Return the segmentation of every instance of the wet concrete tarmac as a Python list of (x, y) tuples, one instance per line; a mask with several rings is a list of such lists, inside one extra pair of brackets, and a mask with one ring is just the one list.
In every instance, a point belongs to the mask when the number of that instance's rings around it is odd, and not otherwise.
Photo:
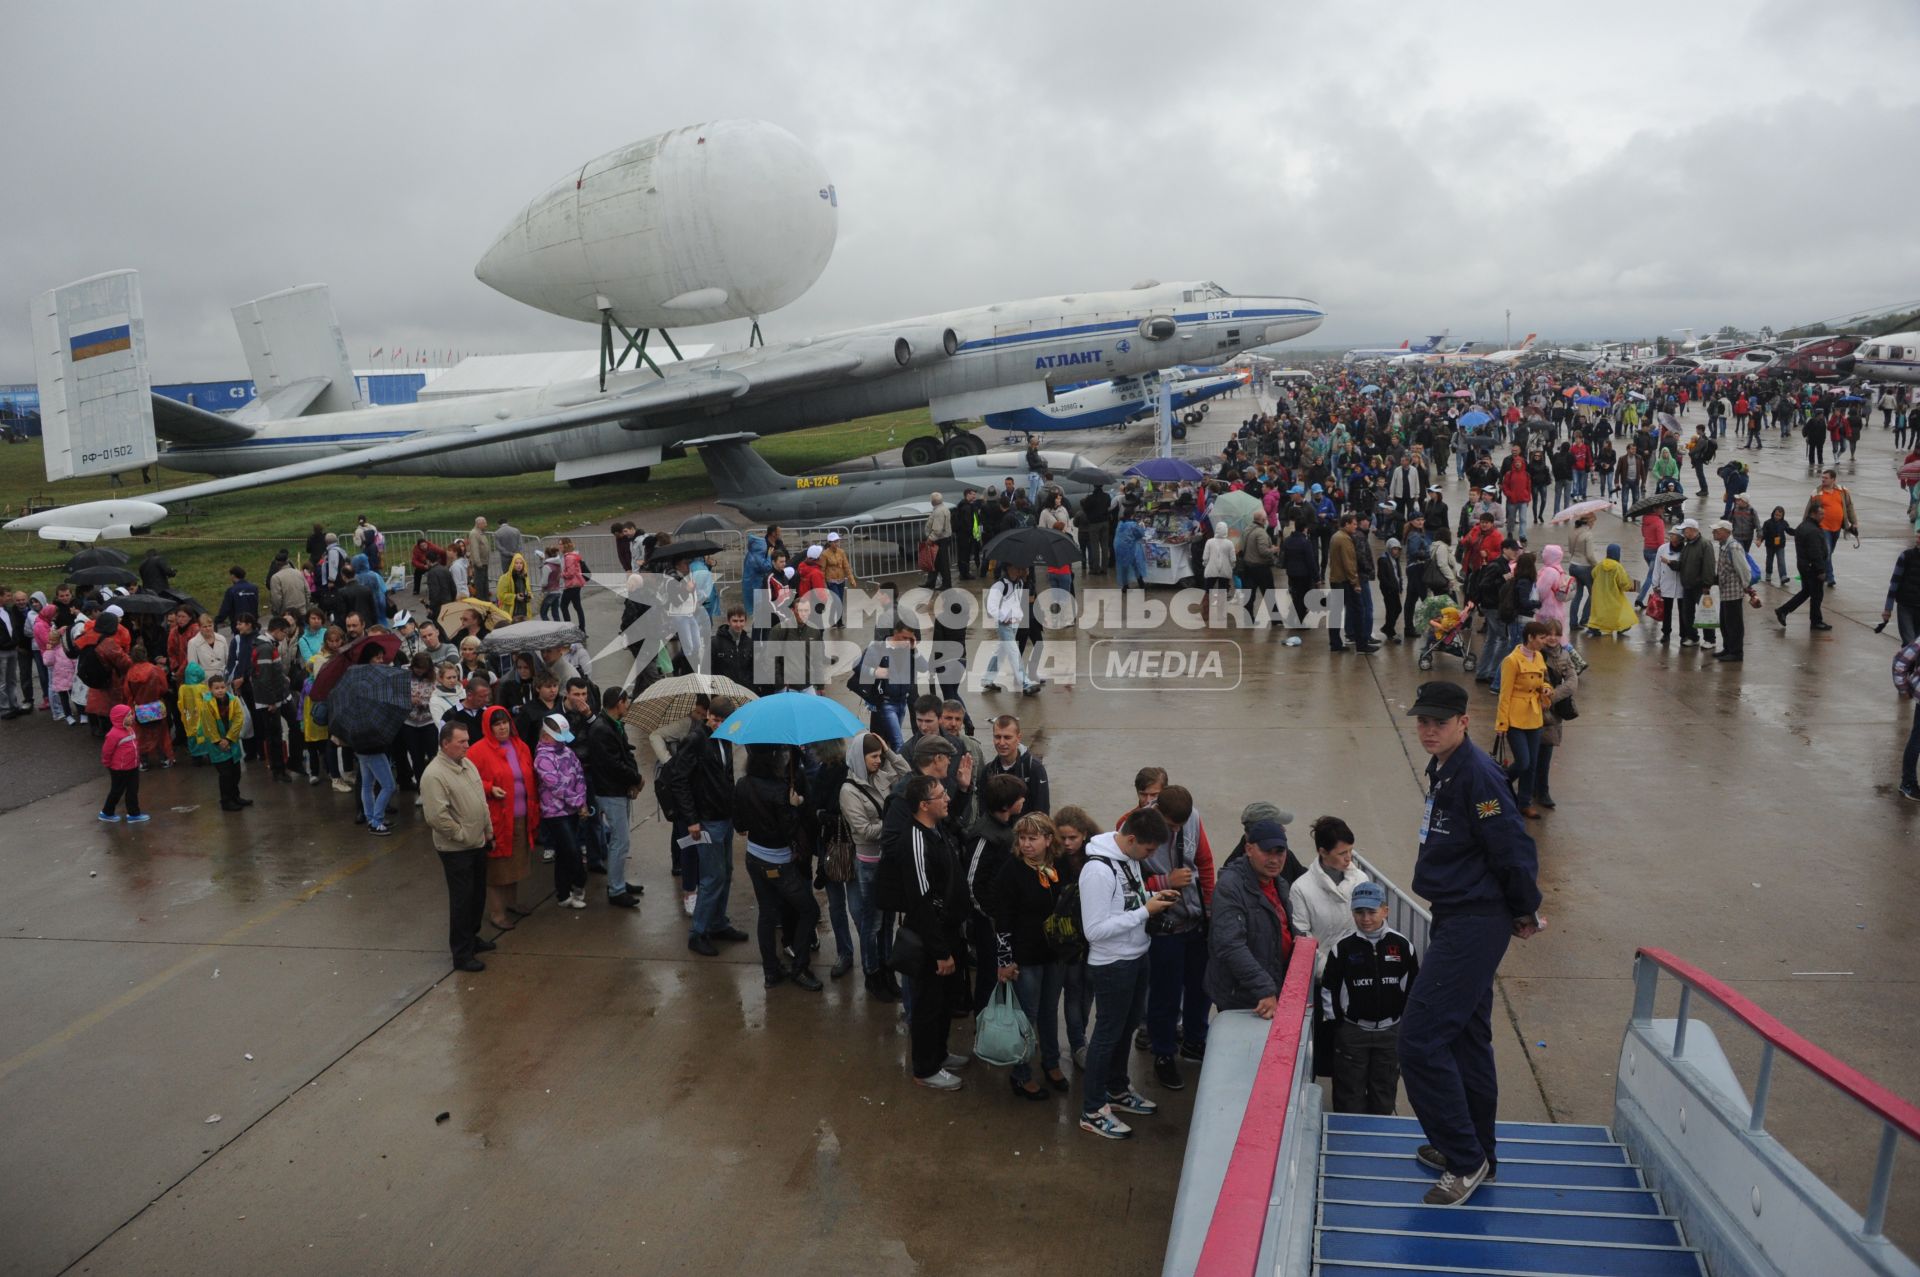
[[(751, 944), (709, 961), (688, 953), (657, 819), (635, 830), (649, 895), (638, 912), (541, 910), (502, 939), (484, 974), (449, 976), (442, 947), (444, 892), (425, 831), (404, 811), (395, 838), (373, 839), (351, 824), (352, 800), (323, 788), (246, 782), (259, 806), (224, 817), (209, 773), (184, 767), (147, 777), (148, 827), (96, 825), (97, 782), (22, 805), (0, 823), (2, 975), (0, 979), (0, 1273), (683, 1271), (1156, 1272), (1166, 1236), (1190, 1096), (1145, 1088), (1165, 1105), (1125, 1146), (1094, 1140), (1072, 1124), (1072, 1100), (1028, 1106), (978, 1063), (958, 1096), (912, 1088), (895, 1017), (853, 985), (763, 991)], [(1852, 485), (1868, 540), (1842, 553), (1825, 636), (1753, 622), (1743, 667), (1631, 637), (1585, 645), (1592, 667), (1555, 768), (1558, 808), (1538, 827), (1549, 932), (1512, 952), (1502, 973), (1498, 1040), (1507, 1117), (1606, 1121), (1635, 945), (1661, 945), (1726, 978), (1792, 1027), (1904, 1094), (1920, 1093), (1913, 981), (1902, 963), (1919, 807), (1891, 793), (1907, 720), (1885, 677), (1893, 637), (1871, 633), (1903, 527), (1886, 434), (1875, 429)], [(1079, 686), (979, 704), (1020, 713), (1052, 771), (1055, 801), (1119, 812), (1135, 768), (1157, 761), (1194, 789), (1217, 842), (1227, 842), (1240, 805), (1266, 797), (1301, 814), (1343, 814), (1369, 857), (1403, 884), (1411, 874), (1423, 759), (1401, 712), (1421, 678), (1409, 648), (1335, 658), (1314, 634), (1299, 648), (1243, 634), (1246, 681), (1237, 693), (1126, 694)], [(1861, 1200), (1876, 1132), (1788, 1072), (1776, 1085), (1772, 1126), (1802, 1159)], [(1756, 460), (1755, 505), (1797, 508), (1810, 485), (1799, 453), (1771, 447)], [(1911, 1248), (1920, 1233), (1920, 1188), (1896, 1179), (1894, 1233)], [(751, 931), (752, 895), (740, 877), (732, 912)], [(1601, 536), (1635, 546), (1634, 531), (1603, 517)], [(1490, 729), (1491, 697), (1477, 695), (1478, 736)], [(11, 761), (25, 735), (0, 734)]]

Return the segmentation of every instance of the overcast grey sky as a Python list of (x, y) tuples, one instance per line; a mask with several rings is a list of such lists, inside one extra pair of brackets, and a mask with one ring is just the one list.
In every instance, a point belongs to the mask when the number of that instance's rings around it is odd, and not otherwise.
[[(765, 322), (769, 340), (1004, 299), (1184, 278), (1318, 298), (1331, 314), (1313, 344), (1392, 340), (1449, 326), (1457, 336), (1499, 339), (1510, 307), (1514, 334), (1637, 336), (1684, 325), (1788, 323), (1919, 296), (1920, 5), (1908, 0), (1813, 3), (1204, 6), (1186, 17), (1162, 4), (507, 4), (154, 4), (101, 0), (87, 6), (19, 5), (10, 14), (0, 170), (11, 179), (0, 252), (0, 381), (33, 379), (26, 301), (46, 287), (111, 268), (139, 268), (157, 379), (243, 375), (230, 307), (292, 283), (328, 282), (356, 362), (376, 347), (530, 350), (592, 347), (593, 329), (535, 313), (477, 283), (471, 268), (511, 215), (573, 166), (636, 137), (713, 118), (753, 115), (786, 126), (819, 154), (840, 192), (840, 241), (813, 292)], [(739, 325), (692, 337), (738, 343)]]

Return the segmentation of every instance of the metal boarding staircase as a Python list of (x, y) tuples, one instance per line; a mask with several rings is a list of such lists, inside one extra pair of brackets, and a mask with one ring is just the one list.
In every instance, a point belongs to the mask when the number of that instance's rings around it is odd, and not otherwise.
[(1413, 1159), (1424, 1137), (1413, 1118), (1325, 1115), (1322, 1131), (1312, 1272), (1328, 1277), (1390, 1277), (1394, 1274), (1450, 1272), (1704, 1277), (1700, 1255), (1627, 1152), (1605, 1127), (1501, 1122), (1498, 1181), (1483, 1185), (1463, 1207), (1431, 1207), (1420, 1202), (1436, 1177)]
[[(1386, 1277), (1415, 1273), (1617, 1277), (1920, 1277), (1920, 1269), (1883, 1235), (1896, 1149), (1901, 1138), (1920, 1140), (1920, 1110), (1792, 1032), (1724, 983), (1660, 950), (1642, 949), (1635, 964), (1636, 996), (1618, 1064), (1612, 1127), (1501, 1122), (1498, 1173), (1460, 1207), (1428, 1207), (1421, 1200), (1437, 1177), (1413, 1156), (1424, 1138), (1415, 1118), (1326, 1114), (1312, 1064), (1312, 940), (1298, 941), (1272, 1022), (1242, 1012), (1221, 1013), (1210, 1030), (1163, 1274), (1169, 1277)], [(1775, 1061), (1782, 1053), (1860, 1106), (1881, 1124), (1880, 1148), (1866, 1213), (1856, 1213), (1765, 1131)], [(1696, 998), (1712, 1003), (1761, 1040), (1760, 1064), (1749, 1091), (1735, 1074), (1711, 1027), (1691, 1015)], [(1369, 865), (1361, 866), (1388, 889), (1390, 922), (1424, 952), (1431, 923), (1424, 910)], [(1656, 1018), (1656, 994), (1663, 974), (1681, 986), (1676, 1018)]]

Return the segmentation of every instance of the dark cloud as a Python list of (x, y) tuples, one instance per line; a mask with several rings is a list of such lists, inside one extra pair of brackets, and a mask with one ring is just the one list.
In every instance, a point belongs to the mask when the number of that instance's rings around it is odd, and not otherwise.
[(28, 5), (12, 16), (8, 78), (17, 121), (0, 142), (0, 165), (14, 180), (0, 262), (0, 380), (31, 378), (25, 301), (44, 287), (121, 265), (142, 270), (156, 369), (164, 376), (228, 375), (242, 367), (228, 309), (295, 282), (328, 281), (356, 357), (377, 346), (505, 350), (590, 347), (591, 330), (529, 311), (475, 282), (471, 266), (513, 212), (572, 166), (635, 137), (705, 118), (752, 115), (783, 123), (819, 152), (843, 195), (839, 248), (816, 289), (766, 325), (775, 338), (1000, 299), (1189, 277), (1318, 297), (1333, 314), (1316, 341), (1392, 340), (1446, 324), (1465, 337), (1499, 338), (1504, 322), (1562, 337), (1810, 318), (1907, 295), (1920, 260), (1907, 215), (1920, 190), (1905, 144), (1920, 124), (1920, 7), (1900, 0), (1813, 9), (1797, 3), (1728, 6), (1675, 41), (1669, 6), (1608, 6), (1604, 13), (1515, 4), (1385, 10), (1339, 5), (1268, 7), (1182, 19), (1159, 4), (791, 7), (787, 5), (366, 6), (320, 11), (257, 5), (190, 5), (186, 21), (149, 5), (103, 0), (85, 13)]

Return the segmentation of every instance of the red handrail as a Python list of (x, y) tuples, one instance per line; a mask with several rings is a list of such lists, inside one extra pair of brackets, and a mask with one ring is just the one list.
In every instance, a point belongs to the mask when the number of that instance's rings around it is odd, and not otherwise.
[(1694, 986), (1772, 1045), (1909, 1137), (1920, 1141), (1920, 1108), (1789, 1029), (1730, 986), (1664, 950), (1644, 947), (1637, 950), (1638, 955)]
[(1255, 1272), (1277, 1167), (1277, 1159), (1292, 1098), (1292, 1085), (1302, 1044), (1300, 1038), (1311, 992), (1316, 944), (1311, 938), (1296, 938), (1272, 1023), (1195, 1272), (1200, 1277), (1244, 1277)]

